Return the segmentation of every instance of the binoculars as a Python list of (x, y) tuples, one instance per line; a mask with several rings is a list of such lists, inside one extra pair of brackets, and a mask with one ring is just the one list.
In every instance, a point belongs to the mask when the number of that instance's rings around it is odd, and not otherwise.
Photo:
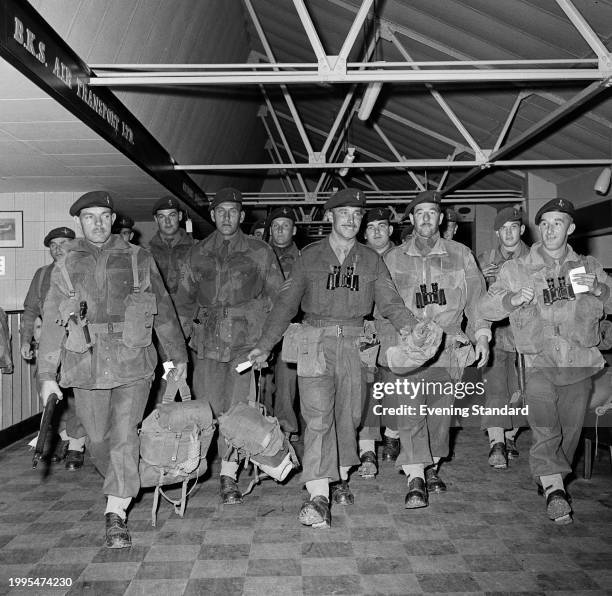
[(543, 289), (543, 299), (545, 305), (551, 305), (555, 302), (561, 300), (575, 300), (575, 295), (571, 285), (568, 286), (564, 277), (558, 277), (557, 280), (558, 285), (555, 287), (555, 281), (553, 277), (546, 278), (548, 288)]
[(355, 268), (354, 265), (346, 267), (346, 274), (341, 274), (341, 266), (330, 266), (331, 271), (329, 272), (326, 286), (328, 290), (334, 290), (338, 288), (346, 288), (352, 291), (359, 291), (359, 275), (354, 273)]
[(431, 291), (428, 293), (426, 284), (420, 284), (420, 292), (416, 292), (416, 304), (417, 308), (424, 308), (426, 305), (431, 304), (445, 305), (446, 303), (445, 294), (443, 289), (439, 289), (438, 283), (431, 283)]

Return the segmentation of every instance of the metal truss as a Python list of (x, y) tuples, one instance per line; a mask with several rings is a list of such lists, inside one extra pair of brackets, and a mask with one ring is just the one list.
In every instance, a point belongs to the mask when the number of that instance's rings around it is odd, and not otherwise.
[[(348, 62), (348, 57), (370, 13), (374, 0), (362, 0), (359, 8), (343, 0), (328, 0), (354, 14), (353, 22), (337, 56), (326, 53), (304, 0), (292, 0), (317, 62), (278, 63), (250, 0), (243, 1), (264, 50), (264, 55), (253, 52), (247, 64), (90, 64), (96, 76), (89, 79), (89, 86), (127, 87), (181, 85), (259, 85), (266, 105), (259, 113), (268, 137), (266, 147), (272, 163), (230, 164), (176, 164), (175, 170), (196, 172), (245, 170), (278, 172), (287, 193), (282, 198), (257, 195), (252, 204), (274, 201), (309, 204), (323, 201), (331, 181), (330, 172), (346, 168), (353, 172), (361, 171), (364, 177), (358, 182), (371, 190), (373, 202), (391, 195), (379, 189), (371, 174), (380, 170), (400, 169), (406, 172), (415, 188), (397, 200), (404, 201), (426, 186), (417, 171), (440, 170), (437, 188), (455, 201), (456, 192), (472, 181), (495, 168), (505, 168), (524, 176), (517, 168), (610, 165), (610, 159), (536, 160), (512, 160), (511, 156), (534, 144), (537, 138), (569, 115), (584, 111), (585, 105), (612, 85), (612, 55), (570, 0), (555, 0), (595, 54), (595, 58), (529, 60), (476, 60), (414, 31), (373, 16), (374, 34), (361, 61)], [(547, 116), (511, 141), (505, 141), (524, 100), (538, 90), (519, 91), (493, 148), (480, 147), (461, 120), (435, 87), (436, 83), (471, 85), (493, 82), (532, 83), (584, 81), (590, 84), (567, 102), (547, 92), (541, 95), (560, 105)], [(379, 112), (382, 118), (372, 127), (396, 160), (389, 160), (362, 147), (355, 147), (360, 159), (368, 158), (372, 161), (343, 162), (339, 151), (345, 143), (347, 126), (358, 107), (356, 97), (357, 84), (390, 83), (425, 86), (462, 139), (456, 140), (385, 110)], [(289, 90), (293, 84), (327, 85), (350, 84), (329, 131), (320, 130), (303, 122)], [(408, 159), (395, 147), (383, 129), (383, 118), (418, 131), (448, 145), (452, 149), (444, 158)], [(421, 62), (414, 61), (399, 36), (411, 38), (449, 56), (453, 60)], [(395, 62), (370, 60), (379, 36), (391, 43), (405, 60)], [(289, 110), (288, 115), (274, 108), (263, 85), (279, 85)], [(283, 118), (292, 122), (305, 149), (305, 155), (291, 147), (279, 120)], [(306, 171), (316, 172), (319, 177), (311, 189), (302, 175)], [(308, 132), (325, 137), (320, 152), (311, 142)], [(446, 186), (450, 170), (467, 170), (459, 179)], [(295, 193), (292, 173), (302, 191)], [(304, 155), (305, 161), (298, 163), (294, 156)], [(488, 191), (489, 203), (498, 200)], [(333, 183), (345, 184), (341, 177)], [(281, 148), (287, 157), (283, 160)]]

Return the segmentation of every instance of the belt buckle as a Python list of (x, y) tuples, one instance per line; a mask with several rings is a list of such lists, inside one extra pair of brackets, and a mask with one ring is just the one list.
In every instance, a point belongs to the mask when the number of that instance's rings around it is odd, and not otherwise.
[(113, 324), (112, 322), (108, 322), (107, 325), (108, 333), (111, 334), (114, 332), (113, 329)]
[(337, 337), (339, 337), (343, 336), (343, 326), (339, 325), (336, 325), (336, 333)]

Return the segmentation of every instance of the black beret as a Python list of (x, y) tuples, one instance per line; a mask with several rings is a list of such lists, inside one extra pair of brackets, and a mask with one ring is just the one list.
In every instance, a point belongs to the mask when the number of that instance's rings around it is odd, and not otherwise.
[(285, 206), (283, 207), (278, 207), (272, 210), (267, 220), (270, 225), (274, 219), (281, 218), (286, 218), (292, 220), (295, 224), (296, 218), (294, 211), (290, 208)]
[(573, 219), (575, 214), (575, 209), (573, 204), (569, 200), (561, 198), (555, 198), (543, 205), (538, 211), (535, 217), (535, 224), (539, 225), (541, 218), (544, 213), (556, 211), (569, 214)]
[(66, 238), (71, 240), (75, 238), (75, 233), (72, 229), (65, 227), (59, 227), (51, 230), (45, 237), (43, 243), (45, 247), (49, 247), (51, 240), (58, 238)]
[(235, 188), (229, 187), (224, 188), (216, 192), (215, 196), (210, 201), (210, 208), (213, 209), (220, 204), (224, 202), (232, 202), (242, 204), (243, 197), (241, 192)]
[(386, 208), (377, 207), (369, 210), (367, 212), (364, 219), (364, 225), (366, 226), (370, 223), (376, 221), (385, 221), (389, 222), (391, 217), (391, 213), (390, 209)]
[(113, 201), (111, 195), (105, 191), (91, 191), (83, 195), (70, 207), (69, 214), (72, 216), (78, 216), (82, 209), (93, 207), (107, 207), (113, 211), (114, 211)]
[(328, 210), (339, 207), (360, 207), (364, 208), (366, 204), (366, 197), (364, 191), (354, 188), (346, 188), (337, 192), (328, 199), (324, 206), (324, 210)]
[(135, 222), (131, 217), (127, 216), (120, 216), (115, 220), (113, 228), (118, 230), (126, 228), (133, 229)]
[(152, 209), (152, 214), (156, 215), (157, 211), (162, 210), (170, 209), (182, 210), (179, 201), (173, 196), (168, 195), (163, 197), (162, 197), (156, 201)]
[(512, 207), (507, 207), (500, 210), (497, 214), (494, 221), (494, 230), (496, 231), (500, 229), (505, 223), (510, 222), (518, 222), (522, 223), (522, 212)]
[(266, 227), (266, 220), (264, 219), (259, 219), (251, 226), (249, 234), (254, 235), (255, 231), (258, 229), (265, 229)]
[(444, 219), (448, 222), (459, 222), (459, 217), (457, 213), (453, 208), (449, 207), (447, 207), (444, 211)]
[(441, 204), (441, 193), (437, 191), (429, 190), (428, 191), (424, 191), (416, 195), (416, 196), (408, 206), (404, 214), (404, 219), (408, 216), (418, 204), (425, 203), (435, 203), (439, 205)]

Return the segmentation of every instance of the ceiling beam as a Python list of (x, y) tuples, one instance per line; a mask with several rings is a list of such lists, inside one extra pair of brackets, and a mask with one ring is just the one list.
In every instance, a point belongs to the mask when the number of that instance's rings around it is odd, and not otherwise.
[[(504, 146), (491, 153), (488, 163), (475, 167), (455, 182), (443, 192), (448, 193), (460, 188), (467, 183), (480, 176), (485, 168), (504, 157), (529, 146), (542, 134), (552, 129), (559, 121), (576, 112), (593, 99), (610, 88), (610, 78), (605, 81), (595, 82), (569, 100), (540, 121), (535, 124)], [(520, 167), (520, 161), (515, 161), (516, 167)]]
[[(375, 162), (358, 162), (350, 164), (342, 162), (314, 163), (292, 163), (272, 164), (268, 163), (236, 164), (187, 164), (175, 165), (174, 169), (180, 171), (205, 171), (276, 170), (280, 169), (295, 170), (316, 170), (349, 168), (354, 169), (372, 170), (406, 168), (430, 169), (464, 169), (472, 167), (479, 170), (493, 166), (508, 167), (564, 167), (568, 166), (581, 167), (587, 167), (611, 164), (609, 159), (598, 159), (576, 159), (556, 160), (552, 159), (532, 160), (504, 160), (498, 159), (485, 162), (471, 160), (467, 161), (432, 160), (428, 159)], [(451, 191), (446, 189), (445, 194)]]
[(325, 74), (313, 71), (296, 72), (295, 70), (281, 70), (267, 73), (255, 72), (251, 70), (226, 73), (210, 73), (195, 75), (191, 73), (169, 73), (167, 77), (156, 73), (149, 76), (137, 75), (115, 76), (97, 76), (88, 78), (88, 85), (94, 87), (184, 86), (225, 85), (292, 84), (343, 83), (368, 83), (373, 82), (411, 84), (440, 83), (457, 84), (479, 84), (487, 82), (546, 82), (589, 81), (606, 80), (612, 76), (612, 68), (570, 69), (547, 69), (543, 68), (523, 69), (451, 69), (447, 70), (431, 69), (417, 71), (410, 69), (385, 69), (379, 66), (376, 70), (357, 70), (347, 68), (346, 73), (335, 71)]
[(573, 4), (570, 0), (555, 0), (584, 39), (601, 61), (609, 67), (611, 60), (611, 54), (607, 48), (586, 20)]

